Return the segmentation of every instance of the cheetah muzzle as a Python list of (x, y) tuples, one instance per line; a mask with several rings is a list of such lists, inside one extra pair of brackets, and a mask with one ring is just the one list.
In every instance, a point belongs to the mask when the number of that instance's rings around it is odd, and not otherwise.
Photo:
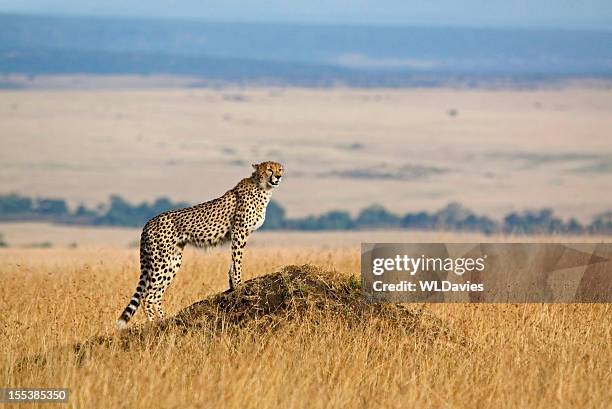
[(140, 259), (141, 271), (139, 281), (134, 294), (118, 320), (117, 327), (121, 329), (125, 327), (140, 305), (143, 300), (148, 321), (164, 317), (161, 300), (165, 291), (181, 266), (183, 248), (188, 244), (200, 247), (211, 247), (230, 241), (232, 257), (229, 269), (229, 291), (241, 284), (243, 250), (250, 234), (264, 223), (267, 206), (273, 189), (280, 184), (283, 172), (283, 166), (275, 162), (268, 161), (253, 165), (253, 172), (251, 176), (240, 181), (235, 187), (216, 199), (191, 207), (166, 212), (158, 215), (147, 222), (142, 231), (140, 243)]

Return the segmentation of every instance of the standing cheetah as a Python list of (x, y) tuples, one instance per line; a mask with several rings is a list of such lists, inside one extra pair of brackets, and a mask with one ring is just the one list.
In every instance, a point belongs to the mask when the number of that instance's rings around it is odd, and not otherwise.
[(117, 322), (117, 328), (124, 328), (143, 300), (146, 313), (149, 321), (165, 316), (161, 304), (162, 295), (180, 268), (183, 248), (187, 244), (203, 247), (211, 247), (231, 240), (232, 259), (229, 270), (229, 286), (230, 290), (241, 283), (243, 249), (249, 235), (263, 224), (267, 207), (272, 191), (281, 182), (283, 167), (278, 163), (269, 161), (253, 165), (254, 171), (250, 177), (242, 180), (233, 188), (218, 198), (192, 207), (165, 212), (149, 220), (143, 229), (140, 242), (140, 255), (141, 273), (136, 291)]

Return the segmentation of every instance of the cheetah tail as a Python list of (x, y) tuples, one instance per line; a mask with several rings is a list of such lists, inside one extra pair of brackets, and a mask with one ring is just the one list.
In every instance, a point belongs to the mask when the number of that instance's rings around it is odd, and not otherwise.
[(145, 288), (145, 282), (141, 279), (138, 285), (134, 294), (129, 303), (126, 307), (117, 321), (116, 325), (119, 330), (124, 329), (127, 325), (128, 322), (135, 313), (140, 305), (141, 301)]

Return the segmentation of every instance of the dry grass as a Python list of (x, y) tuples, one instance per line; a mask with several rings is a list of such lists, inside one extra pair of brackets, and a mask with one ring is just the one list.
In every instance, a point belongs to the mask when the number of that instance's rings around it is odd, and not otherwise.
[[(72, 388), (71, 407), (101, 408), (118, 407), (426, 407), (610, 407), (612, 312), (609, 305), (448, 305), (370, 306), (362, 303), (351, 276), (360, 270), (357, 249), (253, 247), (246, 254), (247, 278), (261, 277), (291, 264), (313, 264), (321, 267), (292, 267), (274, 275), (255, 279), (235, 294), (214, 295), (225, 289), (228, 257), (226, 248), (205, 253), (189, 251), (182, 269), (165, 298), (168, 315), (179, 314), (162, 326), (142, 325), (143, 314), (139, 311), (127, 332), (118, 335), (112, 326), (132, 291), (137, 277), (137, 252), (133, 250), (56, 250), (10, 249), (0, 251), (0, 321), (0, 386)], [(38, 356), (45, 360), (27, 359)]]

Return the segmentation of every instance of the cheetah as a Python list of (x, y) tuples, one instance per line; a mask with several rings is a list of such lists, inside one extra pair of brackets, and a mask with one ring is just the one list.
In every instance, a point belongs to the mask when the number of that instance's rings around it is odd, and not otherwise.
[(142, 231), (140, 243), (140, 261), (141, 271), (139, 281), (134, 294), (116, 323), (119, 329), (125, 328), (128, 322), (135, 313), (143, 300), (148, 321), (164, 318), (161, 301), (163, 294), (180, 268), (183, 248), (188, 244), (198, 247), (210, 247), (231, 241), (231, 261), (229, 269), (229, 292), (241, 283), (243, 250), (250, 234), (263, 224), (272, 190), (280, 184), (283, 173), (283, 166), (278, 162), (268, 161), (252, 165), (254, 170), (250, 177), (242, 179), (235, 187), (216, 199), (191, 207), (161, 213), (147, 222)]

